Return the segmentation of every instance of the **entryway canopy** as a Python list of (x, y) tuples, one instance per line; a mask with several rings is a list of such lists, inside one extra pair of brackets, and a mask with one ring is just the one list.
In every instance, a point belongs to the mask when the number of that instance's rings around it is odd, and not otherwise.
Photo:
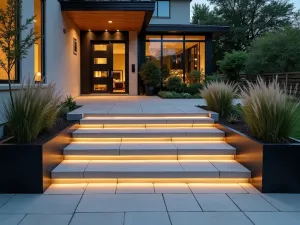
[(84, 30), (103, 30), (114, 31), (118, 30), (127, 31), (140, 31), (146, 29), (150, 21), (155, 8), (155, 1), (151, 0), (134, 0), (136, 1), (128, 0), (116, 1), (98, 0), (59, 0), (61, 6), (61, 10), (77, 25), (79, 29)]

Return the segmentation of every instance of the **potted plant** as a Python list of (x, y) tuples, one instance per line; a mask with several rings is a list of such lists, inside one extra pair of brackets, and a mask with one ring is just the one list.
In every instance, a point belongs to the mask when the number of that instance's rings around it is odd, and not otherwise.
[(145, 62), (142, 66), (139, 73), (146, 86), (146, 95), (150, 96), (154, 95), (154, 89), (160, 85), (161, 81), (161, 70), (159, 66), (157, 66), (155, 62), (150, 60), (150, 61)]

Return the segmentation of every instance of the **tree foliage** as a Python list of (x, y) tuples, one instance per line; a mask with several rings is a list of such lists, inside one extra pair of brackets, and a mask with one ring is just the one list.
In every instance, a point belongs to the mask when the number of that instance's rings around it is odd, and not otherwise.
[(247, 64), (247, 73), (251, 74), (255, 74), (273, 72), (291, 72), (300, 70), (300, 28), (294, 28), (288, 27), (284, 31), (272, 32), (266, 34), (254, 41), (250, 49), (249, 54), (249, 58)]
[(227, 52), (228, 53), (225, 53), (224, 59), (217, 62), (218, 66), (219, 64), (220, 69), (227, 77), (230, 81), (238, 81), (240, 77), (240, 74), (243, 73), (246, 67), (246, 65), (248, 57), (248, 53), (244, 51), (232, 51), (231, 53)]
[[(11, 72), (14, 67), (19, 60), (24, 59), (27, 55), (29, 50), (40, 37), (35, 33), (33, 28), (28, 27), (34, 22), (35, 16), (30, 17), (32, 18), (27, 18), (24, 24), (21, 24), (22, 18), (22, 8), (23, 0), (7, 0), (7, 4), (5, 9), (0, 9), (0, 48), (4, 54), (4, 58), (0, 58), (0, 67), (6, 72), (8, 77), (9, 89), (12, 105), (14, 105), (12, 94), (12, 90), (11, 83), (12, 85), (11, 76)], [(24, 31), (28, 34), (24, 36)], [(21, 39), (20, 37), (24, 37)]]

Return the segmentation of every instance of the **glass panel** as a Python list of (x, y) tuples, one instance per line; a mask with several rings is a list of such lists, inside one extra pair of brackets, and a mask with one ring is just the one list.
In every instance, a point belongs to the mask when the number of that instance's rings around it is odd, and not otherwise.
[[(41, 81), (42, 79), (42, 38), (40, 38), (34, 45), (34, 71), (35, 81)], [(41, 36), (42, 32), (42, 1), (40, 0), (34, 0), (34, 15), (36, 16), (34, 22), (34, 31), (39, 35), (37, 36)]]
[(94, 45), (94, 51), (107, 51), (107, 45)]
[(146, 42), (146, 60), (152, 60), (159, 66), (161, 66), (161, 42)]
[[(200, 48), (199, 42), (186, 42), (185, 45), (186, 56), (185, 65), (186, 81), (190, 83), (193, 82), (188, 80), (188, 75), (191, 71), (195, 70), (199, 70), (199, 64), (200, 60), (199, 55), (199, 46)], [(200, 80), (200, 77), (199, 78)]]
[(125, 92), (125, 84), (126, 80), (125, 71), (125, 44), (123, 43), (117, 43), (113, 44), (113, 69), (112, 73), (113, 81), (113, 92)]
[[(4, 69), (3, 70), (1, 66), (0, 68), (0, 80), (8, 80), (8, 78), (7, 74)], [(8, 0), (1, 0), (0, 3), (0, 8), (4, 10), (6, 9), (7, 1)], [(16, 80), (16, 78), (15, 67), (13, 67), (11, 71), (10, 76), (12, 80)], [(4, 62), (5, 64), (7, 63), (5, 54), (3, 53), (1, 49), (0, 50), (0, 58), (5, 61)]]
[(104, 91), (102, 92), (107, 91), (107, 85), (105, 84), (94, 84), (94, 91)]
[(158, 17), (169, 17), (170, 15), (170, 2), (168, 1), (159, 1), (157, 2), (158, 6)]
[(200, 45), (200, 52), (199, 50), (200, 58), (200, 71), (204, 72), (202, 73), (205, 74), (205, 68), (206, 58), (205, 56), (206, 52), (205, 47), (206, 49), (205, 42), (201, 42)]
[(157, 9), (157, 2), (155, 2), (155, 9), (153, 15), (155, 17), (157, 17), (157, 12), (158, 14)]
[(164, 42), (163, 45), (163, 65), (169, 69), (170, 71), (170, 75), (175, 75), (179, 76), (183, 79), (183, 54), (183, 43), (181, 42)]
[(164, 35), (163, 38), (163, 40), (176, 40), (183, 41), (183, 36), (173, 35)]
[(94, 58), (94, 64), (107, 64), (107, 58)]
[(205, 40), (205, 36), (185, 36), (185, 40), (193, 40), (197, 41), (201, 40)]
[(97, 78), (104, 78), (108, 77), (108, 71), (94, 71), (94, 77)]
[(161, 40), (161, 36), (159, 35), (147, 35), (146, 38), (146, 40), (150, 41), (154, 40), (152, 41), (160, 41)]

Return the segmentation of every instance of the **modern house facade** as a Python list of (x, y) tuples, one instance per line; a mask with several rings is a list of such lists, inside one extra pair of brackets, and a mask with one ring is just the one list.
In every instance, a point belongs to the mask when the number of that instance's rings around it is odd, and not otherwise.
[[(187, 74), (192, 70), (199, 70), (206, 74), (212, 74), (212, 39), (228, 31), (229, 27), (190, 25), (190, 0), (118, 0), (111, 1), (105, 0), (23, 0), (23, 19), (36, 15), (35, 22), (31, 27), (43, 37), (29, 50), (27, 58), (18, 63), (13, 73), (14, 81), (18, 83), (29, 76), (39, 81), (43, 80), (47, 83), (54, 82), (63, 95), (70, 95), (75, 96), (97, 94), (118, 94), (139, 95), (142, 84), (139, 78), (138, 73), (141, 64), (147, 60), (155, 60), (159, 66), (168, 68), (172, 74), (181, 76), (183, 80), (187, 82)], [(4, 72), (0, 69), (0, 85), (3, 92), (7, 89), (7, 78)], [(1, 8), (5, 7), (7, 0), (2, 0), (0, 4)]]

